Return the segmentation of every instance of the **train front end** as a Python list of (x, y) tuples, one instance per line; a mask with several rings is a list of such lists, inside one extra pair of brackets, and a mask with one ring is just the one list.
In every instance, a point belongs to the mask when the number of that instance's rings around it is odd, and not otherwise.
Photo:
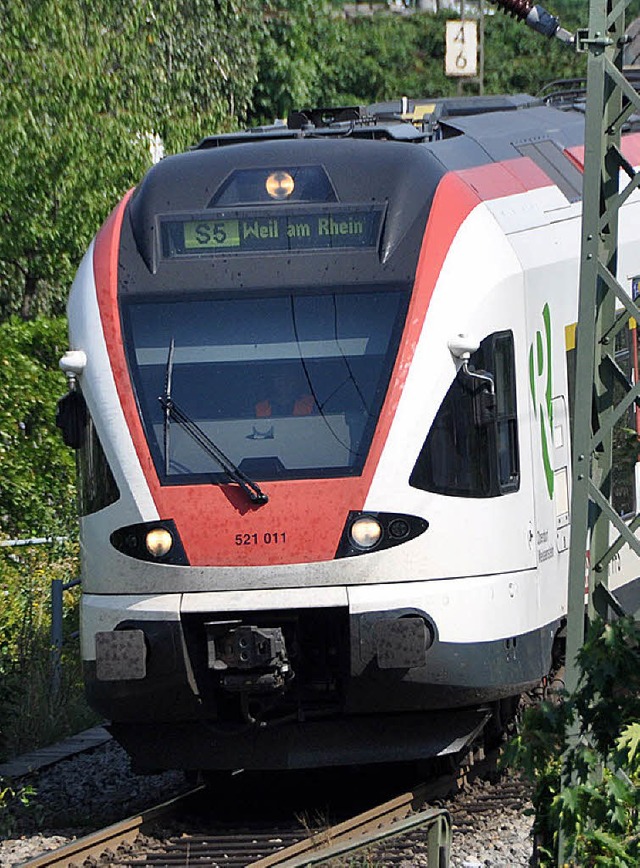
[[(478, 706), (535, 679), (517, 667), (508, 685), (500, 673), (477, 675), (472, 645), (462, 657), (439, 635), (440, 625), (415, 589), (439, 577), (428, 568), (429, 496), (409, 487), (408, 473), (381, 479), (381, 464), (446, 247), (455, 225), (434, 230), (430, 217), (445, 171), (426, 149), (392, 142), (291, 136), (201, 149), (161, 161), (113, 212), (83, 261), (69, 300), (71, 347), (86, 359), (76, 372), (84, 406), (78, 452), (82, 554), (82, 648), (88, 697), (141, 768), (282, 768), (407, 759), (455, 750), (485, 720)], [(447, 213), (470, 207), (448, 192)], [(399, 465), (417, 459), (398, 455)], [(430, 398), (437, 410), (443, 394)]]

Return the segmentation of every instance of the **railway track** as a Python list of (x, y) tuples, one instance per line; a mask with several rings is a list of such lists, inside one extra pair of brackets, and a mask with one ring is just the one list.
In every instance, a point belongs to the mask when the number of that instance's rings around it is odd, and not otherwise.
[[(177, 797), (24, 863), (24, 868), (36, 868), (90, 865), (137, 866), (167, 866), (190, 865), (269, 868), (323, 864), (340, 865), (353, 864), (353, 854), (366, 848), (369, 860), (381, 865), (410, 865), (448, 866), (451, 843), (451, 814), (462, 833), (466, 832), (483, 812), (497, 810), (506, 796), (506, 806), (523, 805), (521, 788), (508, 787), (502, 793), (485, 793), (465, 798), (460, 785), (493, 766), (494, 757), (473, 764), (473, 754), (467, 754), (461, 765), (447, 774), (410, 788), (398, 795), (347, 819), (333, 824), (324, 817), (321, 821), (293, 810), (286, 816), (280, 811), (274, 819), (270, 806), (264, 801), (262, 812), (249, 804), (244, 811), (242, 799), (230, 794), (228, 801), (234, 803), (231, 812), (223, 810), (228, 793), (203, 786), (195, 787)], [(443, 797), (456, 791), (461, 795), (443, 806)], [(353, 802), (363, 794), (353, 789)], [(274, 784), (272, 794), (277, 802), (278, 787)]]
[(39, 856), (24, 863), (32, 868), (38, 868), (60, 866), (78, 866), (91, 858), (102, 859), (107, 854), (114, 855), (118, 849), (134, 842), (153, 822), (170, 817), (173, 813), (186, 805), (188, 801), (205, 789), (200, 785), (172, 799), (157, 805), (141, 813), (82, 837), (58, 849), (44, 853)]
[[(428, 782), (401, 790), (408, 778), (384, 781), (382, 793), (402, 792), (362, 812), (362, 806), (374, 804), (373, 787), (345, 775), (331, 780), (331, 789), (322, 790), (315, 804), (331, 804), (331, 808), (315, 813), (305, 807), (310, 793), (317, 793), (316, 783), (305, 774), (291, 789), (284, 814), (280, 806), (282, 791), (271, 775), (264, 791), (258, 794), (254, 780), (242, 776), (192, 788), (167, 801), (23, 863), (24, 867), (93, 865), (144, 866), (198, 865), (267, 868), (323, 864), (372, 864), (388, 866), (449, 866), (452, 822), (456, 837), (454, 852), (462, 840), (473, 841), (488, 818), (504, 811), (521, 812), (528, 795), (522, 783), (507, 780), (494, 787), (485, 780), (495, 765), (495, 753), (484, 759), (481, 750), (467, 754), (438, 778), (432, 771)], [(79, 749), (89, 750), (87, 739), (79, 739)]]
[(315, 832), (310, 830), (303, 817), (294, 815), (288, 820), (277, 822), (197, 819), (209, 792), (205, 786), (196, 787), (177, 797), (24, 863), (24, 868), (61, 868), (91, 864), (127, 866), (222, 865), (232, 868), (267, 868), (315, 865), (368, 846), (385, 846), (388, 839), (427, 827), (429, 831), (420, 833), (427, 842), (433, 866), (447, 865), (451, 834), (449, 814), (445, 809), (425, 807), (428, 799), (444, 791), (451, 782), (440, 779), (436, 783), (422, 784), (353, 817)]

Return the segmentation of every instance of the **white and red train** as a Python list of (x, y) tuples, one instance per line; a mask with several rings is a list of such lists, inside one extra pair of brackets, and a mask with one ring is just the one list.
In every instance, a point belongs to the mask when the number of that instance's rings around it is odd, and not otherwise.
[[(83, 259), (68, 302), (71, 350), (61, 363), (71, 378), (73, 397), (61, 403), (59, 418), (68, 442), (78, 448), (82, 565), (82, 652), (88, 696), (141, 769), (267, 769), (412, 759), (456, 750), (504, 700), (530, 687), (548, 672), (566, 612), (570, 493), (571, 393), (579, 273), (583, 115), (523, 96), (386, 103), (359, 110), (322, 110), (292, 116), (288, 125), (212, 137), (190, 152), (165, 159), (115, 208)], [(621, 208), (619, 276), (631, 292), (640, 273), (640, 198), (637, 190)], [(614, 562), (610, 587), (635, 609), (640, 595), (640, 567), (630, 552)], [(635, 510), (634, 464), (619, 464), (613, 496), (622, 515)], [(640, 134), (631, 130), (623, 137), (626, 157), (640, 164)], [(619, 341), (620, 364), (632, 365), (630, 330)]]

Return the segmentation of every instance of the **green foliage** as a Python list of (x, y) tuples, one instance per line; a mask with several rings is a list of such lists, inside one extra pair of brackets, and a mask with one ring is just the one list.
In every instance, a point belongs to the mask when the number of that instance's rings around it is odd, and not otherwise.
[[(519, 734), (509, 747), (504, 762), (518, 764), (535, 786), (533, 800), (536, 812), (534, 827), (538, 842), (539, 865), (557, 865), (558, 830), (563, 829), (567, 851), (572, 853), (573, 865), (589, 868), (596, 866), (631, 868), (640, 864), (640, 669), (640, 625), (628, 617), (610, 624), (597, 623), (592, 626), (579, 657), (582, 676), (576, 693), (560, 705), (547, 703), (527, 711)], [(578, 727), (579, 737), (568, 750), (567, 734), (572, 727)], [(563, 763), (569, 786), (562, 785)]]
[[(182, 151), (207, 134), (235, 129), (249, 109), (257, 76), (259, 47), (263, 36), (263, 3), (259, 0), (165, 0), (149, 4), (147, 23), (147, 50), (142, 60), (145, 70), (138, 65), (138, 74), (133, 89), (144, 110), (146, 126), (138, 128), (159, 133), (170, 153)], [(120, 14), (123, 5), (108, 0), (112, 13)]]
[(95, 716), (88, 708), (83, 698), (81, 682), (81, 668), (77, 638), (79, 589), (75, 587), (63, 593), (63, 643), (59, 684), (53, 678), (53, 662), (51, 636), (51, 582), (56, 579), (65, 583), (76, 578), (79, 568), (77, 543), (52, 545), (0, 549), (0, 656), (0, 759), (51, 743), (61, 737), (77, 731), (95, 722)]
[[(52, 545), (0, 547), (0, 755), (6, 756), (50, 742), (94, 720), (82, 698), (77, 638), (64, 644), (62, 677), (59, 690), (53, 690), (50, 628), (51, 580), (56, 579), (66, 582), (76, 578), (79, 570), (76, 537), (75, 474), (73, 454), (65, 447), (54, 423), (56, 400), (67, 390), (64, 375), (58, 370), (58, 360), (67, 345), (65, 320), (39, 319), (31, 323), (13, 319), (0, 325), (0, 523), (4, 537), (68, 537), (71, 541)], [(78, 589), (63, 594), (63, 631), (68, 640), (78, 627)]]
[[(445, 22), (456, 14), (450, 11), (434, 15), (417, 13), (410, 16), (379, 14), (345, 19), (334, 15), (328, 7), (315, 5), (309, 1), (271, 0), (265, 24), (265, 36), (260, 49), (259, 80), (254, 96), (253, 118), (265, 122), (272, 121), (274, 116), (284, 117), (292, 107), (364, 104), (401, 97), (432, 97), (452, 95), (457, 92), (458, 82), (444, 75)], [(560, 44), (543, 38), (519, 22), (497, 12), (485, 20), (485, 92), (490, 93), (536, 92), (552, 79), (585, 75), (585, 59)], [(477, 85), (466, 84), (467, 93), (477, 93)]]
[(575, 697), (575, 707), (584, 727), (590, 731), (597, 750), (604, 756), (614, 751), (616, 741), (624, 726), (640, 719), (640, 625), (622, 620), (604, 626), (598, 633), (591, 630), (577, 659), (584, 674), (580, 688)]
[(343, 50), (325, 87), (332, 91), (333, 99), (338, 102), (365, 103), (397, 98), (403, 95), (414, 97), (428, 97), (455, 94), (457, 84), (444, 76), (445, 26), (447, 14), (431, 15), (416, 14), (408, 17), (381, 15), (359, 18), (347, 23)]
[(13, 833), (16, 823), (16, 808), (19, 812), (22, 809), (31, 807), (35, 791), (31, 785), (14, 786), (11, 781), (0, 777), (0, 836), (6, 837)]
[(161, 4), (146, 0), (125, 4), (106, 0), (6, 0), (0, 22), (0, 150), (4, 157), (0, 182), (0, 314), (17, 313), (26, 319), (40, 312), (61, 312), (75, 270), (93, 234), (128, 187), (133, 186), (150, 163), (148, 135), (161, 134), (168, 148), (183, 149), (206, 132), (234, 124), (237, 116), (247, 109), (256, 75), (255, 45), (261, 19), (259, 0), (167, 0)]
[(521, 23), (503, 14), (497, 14), (487, 19), (485, 34), (485, 89), (487, 93), (523, 93), (537, 94), (545, 84), (557, 79), (581, 77), (586, 76), (586, 56), (577, 54), (557, 40), (550, 40), (539, 35)]
[(252, 97), (250, 115), (252, 123), (272, 123), (276, 117), (286, 118), (292, 109), (319, 104), (326, 96), (325, 84), (330, 77), (348, 36), (348, 29), (344, 20), (333, 15), (329, 3), (314, 0), (265, 0), (258, 52), (258, 74)]
[(65, 378), (58, 368), (58, 361), (67, 346), (66, 327), (63, 319), (52, 320), (42, 319), (27, 323), (14, 319), (0, 324), (0, 486), (0, 526), (8, 537), (26, 537), (74, 534), (76, 525), (74, 456), (64, 445), (54, 423), (56, 401), (66, 390)]
[[(133, 177), (141, 172), (147, 160), (143, 141), (135, 136), (139, 128), (116, 67), (129, 59), (114, 49), (116, 34), (107, 27), (102, 36), (87, 8), (73, 0), (4, 3), (0, 32), (0, 63), (3, 85), (0, 89), (0, 148), (6, 161), (0, 179), (0, 268), (2, 272), (5, 308), (29, 317), (43, 307), (45, 289), (53, 294), (59, 308), (80, 258), (92, 233)], [(122, 46), (134, 45), (135, 22), (127, 19), (118, 30)]]

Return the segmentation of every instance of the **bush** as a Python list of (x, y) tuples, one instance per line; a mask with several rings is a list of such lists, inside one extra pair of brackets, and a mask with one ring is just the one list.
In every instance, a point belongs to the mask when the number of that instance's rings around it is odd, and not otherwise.
[(4, 757), (48, 743), (94, 720), (82, 699), (78, 643), (71, 638), (77, 631), (78, 589), (64, 594), (64, 632), (68, 641), (64, 644), (62, 676), (58, 690), (52, 680), (51, 614), (51, 579), (67, 582), (79, 575), (73, 454), (64, 445), (55, 425), (55, 404), (67, 387), (57, 362), (67, 345), (65, 320), (61, 319), (22, 322), (16, 319), (0, 324), (0, 394), (4, 395), (0, 409), (0, 522), (5, 538), (61, 537), (68, 541), (41, 546), (0, 547), (0, 755)]
[[(583, 867), (632, 868), (640, 863), (640, 627), (632, 618), (623, 618), (612, 624), (593, 623), (579, 657), (582, 674), (577, 691), (562, 704), (546, 703), (526, 711), (520, 733), (508, 748), (504, 761), (518, 765), (535, 785), (533, 800), (536, 815), (534, 824), (539, 865), (556, 866), (558, 856), (558, 835), (561, 828), (565, 838), (565, 853), (572, 853), (572, 864)], [(579, 737), (569, 745), (567, 734), (577, 727)], [(571, 785), (563, 786), (562, 770)]]
[(2, 483), (0, 487), (0, 526), (8, 537), (62, 536), (75, 535), (76, 524), (74, 456), (64, 445), (55, 425), (56, 402), (66, 391), (65, 377), (58, 368), (58, 360), (67, 347), (66, 324), (63, 318), (23, 322), (15, 318), (0, 324), (0, 424), (0, 463)]
[(51, 584), (54, 579), (66, 583), (78, 576), (78, 547), (76, 543), (59, 544), (0, 549), (0, 704), (0, 759), (45, 745), (94, 723), (96, 719), (84, 701), (78, 640), (78, 587), (63, 593), (63, 643), (58, 680), (54, 676), (54, 659), (51, 635)]

